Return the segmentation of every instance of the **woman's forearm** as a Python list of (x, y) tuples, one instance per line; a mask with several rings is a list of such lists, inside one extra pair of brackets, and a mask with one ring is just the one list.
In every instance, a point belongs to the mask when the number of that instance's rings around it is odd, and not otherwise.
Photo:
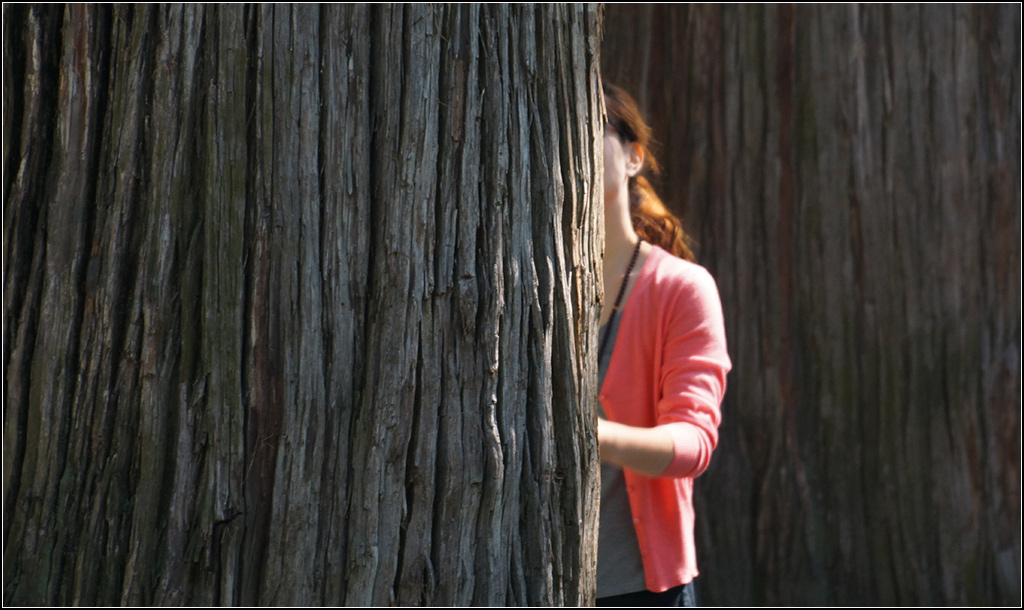
[(600, 419), (598, 419), (598, 441), (601, 461), (619, 466), (647, 476), (660, 476), (674, 459), (674, 446), (672, 438), (666, 431), (658, 428), (647, 428), (635, 427)]

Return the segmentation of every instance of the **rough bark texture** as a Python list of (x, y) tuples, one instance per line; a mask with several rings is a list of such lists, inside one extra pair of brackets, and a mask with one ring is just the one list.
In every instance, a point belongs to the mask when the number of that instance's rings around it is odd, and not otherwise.
[(4, 6), (4, 604), (368, 604), (586, 604), (594, 592), (596, 458), (593, 413), (600, 245), (596, 173), (600, 118), (597, 64), (600, 18), (594, 6)]
[(879, 6), (608, 6), (602, 56), (604, 77), (636, 93), (664, 146), (664, 193), (698, 240), (698, 256), (719, 281), (734, 369), (729, 378), (721, 440), (711, 468), (698, 482), (697, 509), (701, 600), (712, 604), (875, 605), (1019, 604), (1021, 559), (1021, 158), (1021, 15), (1019, 5)]

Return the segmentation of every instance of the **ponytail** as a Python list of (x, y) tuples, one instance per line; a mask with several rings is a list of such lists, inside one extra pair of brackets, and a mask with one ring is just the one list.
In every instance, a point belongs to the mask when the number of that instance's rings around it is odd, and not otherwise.
[(695, 257), (692, 251), (691, 240), (683, 230), (681, 221), (669, 211), (656, 193), (648, 180), (642, 176), (636, 176), (631, 180), (630, 199), (631, 220), (635, 230), (645, 241), (658, 246), (676, 256), (691, 262), (695, 262)]

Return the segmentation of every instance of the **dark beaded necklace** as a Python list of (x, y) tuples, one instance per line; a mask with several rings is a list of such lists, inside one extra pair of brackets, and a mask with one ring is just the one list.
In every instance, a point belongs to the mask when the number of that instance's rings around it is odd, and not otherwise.
[(627, 286), (634, 266), (638, 257), (640, 246), (644, 239), (640, 238), (637, 243), (622, 281), (607, 324), (608, 329), (599, 346), (598, 358), (598, 362), (600, 362), (607, 344), (609, 338), (611, 334), (611, 328), (616, 316), (619, 311), (621, 302)]

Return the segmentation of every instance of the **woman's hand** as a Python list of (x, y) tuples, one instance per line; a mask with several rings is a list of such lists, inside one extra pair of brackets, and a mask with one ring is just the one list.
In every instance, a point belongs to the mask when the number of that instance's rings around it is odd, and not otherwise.
[(655, 477), (661, 475), (673, 460), (674, 454), (673, 440), (667, 432), (658, 428), (640, 428), (617, 423), (598, 418), (598, 441), (601, 461), (634, 471), (645, 476)]

